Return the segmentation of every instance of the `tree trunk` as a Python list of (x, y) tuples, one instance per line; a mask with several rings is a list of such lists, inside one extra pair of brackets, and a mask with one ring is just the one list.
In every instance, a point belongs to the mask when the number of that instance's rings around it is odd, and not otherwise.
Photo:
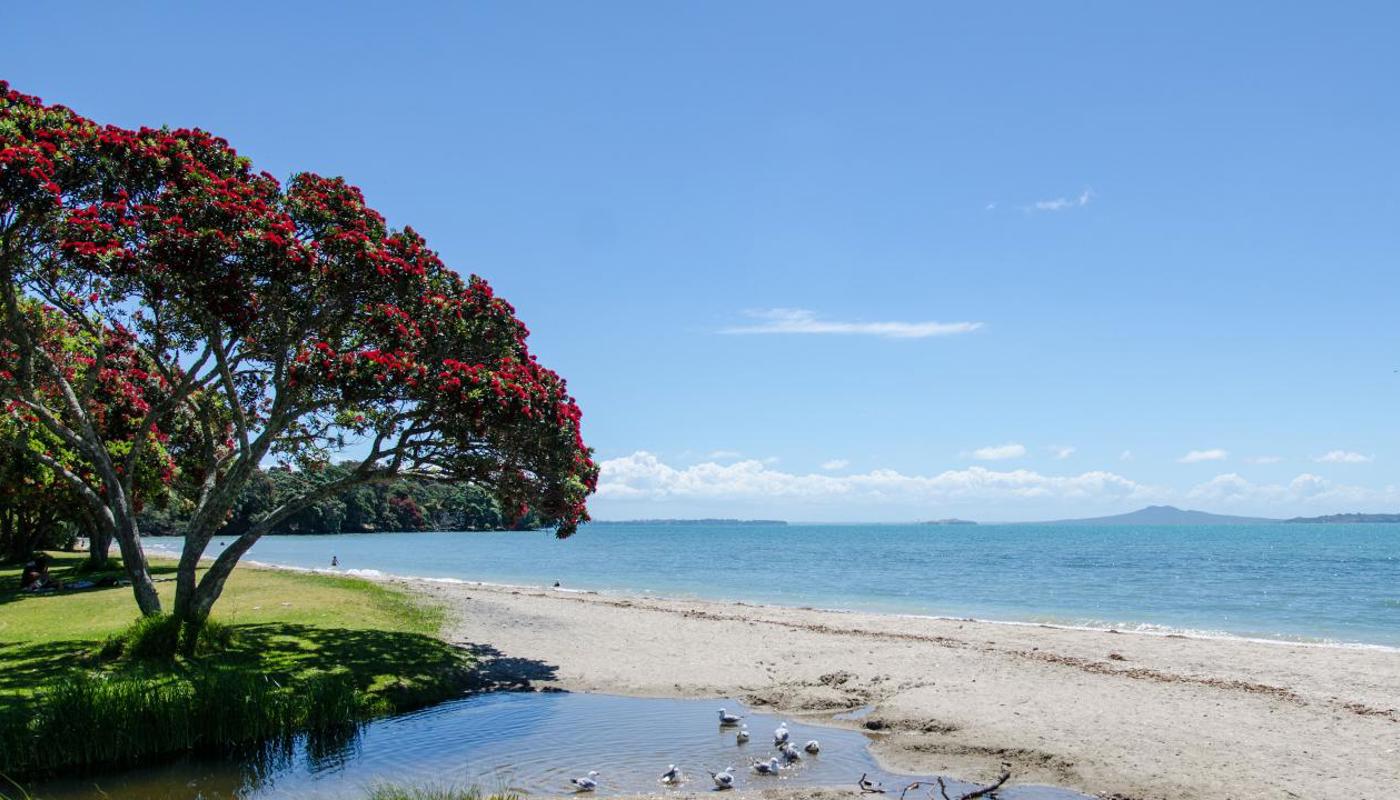
[(194, 608), (197, 589), (197, 572), (200, 560), (211, 537), (187, 530), (177, 570), (175, 599), (172, 614), (187, 624), (195, 620)]
[(99, 571), (107, 569), (110, 564), (110, 546), (112, 542), (112, 533), (89, 519), (88, 527), (89, 551), (87, 563), (90, 570)]
[(160, 598), (150, 574), (148, 562), (140, 542), (139, 530), (134, 516), (122, 500), (108, 504), (113, 518), (107, 522), (116, 530), (109, 529), (105, 534), (110, 538), (115, 538), (118, 543), (125, 570), (130, 578), (134, 595), (140, 612), (146, 616), (160, 614), (162, 610)]

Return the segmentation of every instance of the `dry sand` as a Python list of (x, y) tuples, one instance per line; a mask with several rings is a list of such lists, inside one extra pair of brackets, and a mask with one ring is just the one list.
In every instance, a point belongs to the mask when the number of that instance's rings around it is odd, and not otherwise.
[(874, 753), (893, 770), (985, 780), (1009, 763), (1017, 783), (1053, 784), (1103, 796), (1147, 800), (1325, 798), (1380, 800), (1400, 799), (1400, 651), (1080, 630), (697, 601), (618, 597), (555, 590), (409, 581), (405, 584), (446, 602), (455, 612), (449, 638), (479, 647), (493, 680), (572, 690), (661, 697), (737, 697), (751, 704), (819, 719), (866, 705), (875, 707), (863, 720), (836, 723), (880, 730)]

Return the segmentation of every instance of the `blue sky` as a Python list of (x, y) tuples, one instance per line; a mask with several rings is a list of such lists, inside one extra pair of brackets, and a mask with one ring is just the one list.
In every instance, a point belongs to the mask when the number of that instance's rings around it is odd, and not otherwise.
[(1158, 501), (1227, 512), (1281, 514), (1400, 509), (1400, 329), (1392, 311), (1400, 284), (1400, 115), (1395, 92), (1400, 14), (1391, 4), (1163, 3), (559, 3), (281, 4), (27, 3), (7, 9), (0, 74), (19, 88), (116, 124), (198, 125), (222, 135), (277, 176), (305, 169), (348, 176), (396, 224), (413, 224), (457, 270), (482, 274), (516, 305), (543, 360), (569, 378), (605, 472), (594, 516), (777, 516), (796, 520), (1029, 519), (1115, 512)]

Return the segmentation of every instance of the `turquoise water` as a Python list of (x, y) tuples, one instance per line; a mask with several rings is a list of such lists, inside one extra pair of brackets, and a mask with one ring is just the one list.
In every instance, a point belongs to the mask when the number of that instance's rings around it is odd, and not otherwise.
[[(890, 787), (900, 788), (914, 779), (883, 770), (869, 752), (869, 737), (860, 731), (831, 728), (747, 710), (735, 700), (664, 700), (567, 693), (494, 693), (436, 705), (424, 710), (370, 723), (359, 734), (339, 742), (297, 742), (285, 751), (275, 750), (259, 757), (186, 759), (155, 767), (56, 780), (32, 788), (34, 797), (54, 800), (355, 800), (378, 782), (429, 788), (507, 788), (538, 795), (570, 795), (569, 778), (599, 771), (597, 795), (654, 794), (661, 798), (711, 789), (707, 771), (734, 765), (737, 789), (852, 785), (864, 773)], [(786, 720), (799, 748), (810, 739), (820, 740), (821, 749), (771, 776), (755, 775), (748, 767), (753, 759), (766, 760), (774, 754), (770, 731)], [(1014, 786), (998, 794), (1005, 800), (1089, 800), (1082, 794), (1050, 787)], [(753, 740), (737, 745), (734, 728), (719, 728), (715, 711), (721, 706), (744, 715)], [(677, 788), (662, 786), (657, 777), (674, 763), (688, 779)], [(968, 785), (955, 782), (948, 788), (966, 790)]]
[[(337, 555), (342, 570), (533, 585), (562, 584), (563, 588), (1029, 622), (1217, 634), (1288, 640), (1400, 646), (1400, 524), (1128, 527), (1007, 525), (955, 526), (886, 525), (692, 526), (590, 524), (573, 538), (558, 542), (547, 533), (431, 533), (267, 537), (252, 549), (249, 559), (289, 566), (323, 568)], [(178, 549), (178, 540), (149, 540), (160, 547)]]

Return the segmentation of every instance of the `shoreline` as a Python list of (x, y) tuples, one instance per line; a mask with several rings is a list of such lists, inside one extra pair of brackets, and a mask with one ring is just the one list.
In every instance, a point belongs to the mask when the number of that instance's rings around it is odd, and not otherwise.
[[(400, 585), (446, 605), (452, 619), (447, 638), (458, 644), (486, 645), (498, 652), (484, 667), (514, 676), (519, 688), (556, 689), (650, 697), (737, 698), (756, 707), (874, 733), (874, 756), (892, 771), (984, 781), (1010, 763), (1015, 783), (1043, 784), (1133, 800), (1229, 798), (1327, 797), (1343, 786), (1351, 797), (1381, 799), (1400, 778), (1400, 650), (1058, 627), (1044, 625), (607, 594), (476, 582), (366, 575), (361, 576)], [(868, 706), (870, 714), (855, 721), (834, 716)]]
[(669, 595), (639, 590), (615, 589), (579, 589), (528, 583), (512, 583), (463, 578), (398, 574), (376, 569), (309, 567), (270, 563), (245, 558), (240, 562), (255, 567), (362, 578), (366, 580), (419, 582), (519, 590), (544, 591), (622, 599), (665, 600), (680, 602), (712, 603), (760, 608), (778, 608), (836, 614), (869, 614), (909, 619), (1039, 628), (1211, 641), (1234, 641), (1276, 646), (1373, 651), (1400, 654), (1400, 646), (1366, 642), (1340, 641), (1314, 637), (1292, 639), (1251, 636), (1223, 631), (1210, 631), (1144, 622), (1128, 622), (1098, 625), (1029, 620), (999, 619), (971, 616), (872, 609), (785, 604), (716, 597)]

